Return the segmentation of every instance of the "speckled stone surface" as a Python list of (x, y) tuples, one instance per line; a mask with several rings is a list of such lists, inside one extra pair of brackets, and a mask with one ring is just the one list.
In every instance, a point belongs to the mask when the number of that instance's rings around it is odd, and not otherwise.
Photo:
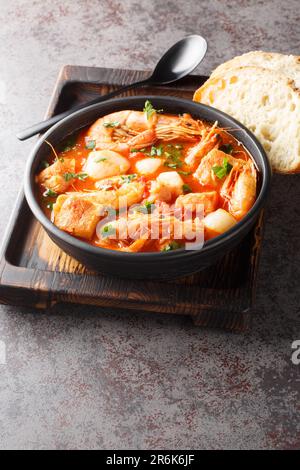
[[(0, 365), (0, 449), (69, 449), (73, 448), (162, 449), (247, 449), (300, 448), (300, 367), (291, 363), (291, 342), (300, 338), (299, 298), (300, 260), (300, 176), (275, 176), (267, 214), (267, 224), (259, 275), (256, 312), (251, 331), (245, 336), (195, 328), (187, 318), (157, 316), (140, 312), (113, 311), (80, 306), (59, 306), (44, 313), (0, 305), (0, 340), (5, 342), (7, 351), (6, 365)], [(150, 69), (165, 48), (186, 34), (195, 32), (204, 35), (210, 44), (208, 54), (198, 71), (207, 74), (215, 65), (237, 54), (253, 49), (274, 50), (299, 54), (300, 34), (300, 8), (298, 0), (225, 1), (95, 0), (62, 1), (0, 0), (0, 143), (1, 165), (0, 230), (3, 235), (21, 183), (26, 157), (32, 142), (20, 143), (15, 138), (16, 131), (42, 119), (59, 69), (63, 64), (74, 64), (145, 69)]]

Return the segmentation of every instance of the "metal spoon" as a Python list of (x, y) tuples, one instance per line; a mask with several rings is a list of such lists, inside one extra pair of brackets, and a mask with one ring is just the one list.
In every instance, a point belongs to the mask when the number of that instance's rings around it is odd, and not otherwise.
[(109, 99), (128, 90), (138, 87), (150, 85), (155, 86), (174, 82), (182, 78), (192, 72), (205, 56), (207, 48), (207, 43), (205, 39), (198, 35), (191, 35), (182, 39), (173, 45), (161, 58), (154, 69), (150, 77), (144, 80), (127, 85), (105, 95), (100, 96), (92, 101), (77, 106), (73, 108), (34, 125), (18, 133), (17, 138), (22, 141), (47, 130), (56, 123), (76, 111), (86, 107)]

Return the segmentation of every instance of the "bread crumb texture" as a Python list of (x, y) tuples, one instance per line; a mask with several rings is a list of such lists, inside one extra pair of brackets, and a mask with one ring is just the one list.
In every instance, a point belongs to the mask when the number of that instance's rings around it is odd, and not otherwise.
[(270, 160), (273, 169), (278, 172), (291, 173), (300, 171), (300, 92), (297, 85), (300, 81), (300, 68), (299, 57), (279, 54), (265, 53), (259, 51), (245, 54), (221, 65), (215, 70), (208, 81), (194, 93), (194, 100), (214, 107), (223, 111), (232, 116), (249, 128), (263, 145)]

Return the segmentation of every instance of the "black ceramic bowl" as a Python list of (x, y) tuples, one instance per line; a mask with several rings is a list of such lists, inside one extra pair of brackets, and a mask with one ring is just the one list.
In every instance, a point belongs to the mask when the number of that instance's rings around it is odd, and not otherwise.
[[(91, 106), (77, 112), (66, 118), (54, 126), (41, 137), (35, 146), (28, 160), (25, 177), (25, 195), (32, 212), (45, 229), (53, 241), (66, 252), (88, 267), (99, 272), (125, 278), (148, 279), (169, 279), (190, 274), (200, 270), (211, 264), (233, 247), (246, 235), (254, 224), (265, 202), (269, 191), (271, 175), (270, 166), (266, 155), (262, 147), (250, 131), (231, 117), (213, 108), (190, 101), (173, 97), (142, 96), (111, 100)], [(90, 124), (100, 117), (118, 110), (131, 109), (142, 110), (146, 99), (150, 99), (156, 109), (162, 109), (166, 112), (177, 114), (186, 112), (197, 118), (212, 122), (217, 120), (220, 126), (235, 129), (231, 133), (246, 147), (254, 159), (260, 172), (260, 184), (256, 201), (247, 215), (230, 230), (219, 236), (206, 242), (201, 250), (189, 251), (182, 249), (167, 252), (141, 253), (129, 253), (99, 248), (88, 244), (58, 229), (45, 215), (39, 205), (35, 192), (35, 178), (41, 161), (49, 155), (49, 146), (45, 143), (45, 139), (55, 146), (70, 134)]]

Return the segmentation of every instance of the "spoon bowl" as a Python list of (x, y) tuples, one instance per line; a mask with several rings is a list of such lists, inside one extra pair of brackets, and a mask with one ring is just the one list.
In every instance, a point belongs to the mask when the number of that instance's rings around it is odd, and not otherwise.
[(161, 58), (157, 64), (152, 74), (149, 78), (152, 84), (169, 84), (182, 78), (191, 73), (203, 59), (207, 50), (207, 42), (201, 35), (191, 35), (182, 39), (176, 43), (169, 49), (166, 52)]

